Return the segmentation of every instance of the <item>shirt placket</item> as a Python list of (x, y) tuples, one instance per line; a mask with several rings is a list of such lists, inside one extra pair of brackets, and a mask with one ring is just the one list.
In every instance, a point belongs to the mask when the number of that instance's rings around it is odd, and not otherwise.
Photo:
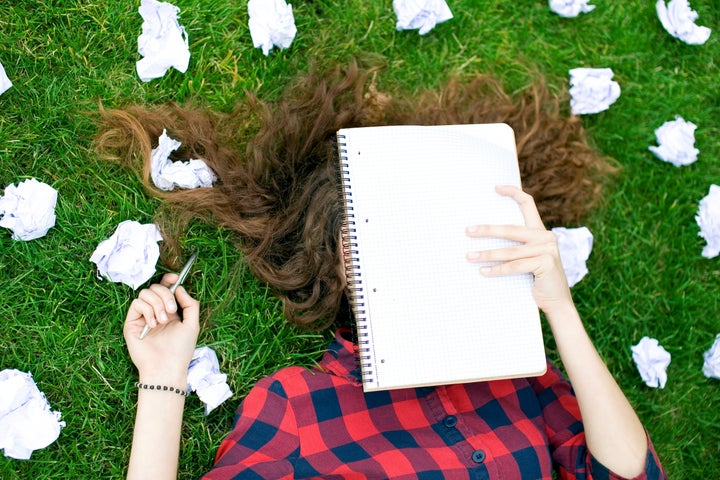
[(482, 440), (478, 432), (474, 432), (463, 419), (463, 414), (453, 402), (445, 386), (435, 388), (436, 395), (429, 395), (427, 399), (438, 428), (436, 429), (448, 447), (455, 451), (458, 456), (467, 467), (470, 478), (479, 479), (499, 478), (492, 457), (492, 453)]

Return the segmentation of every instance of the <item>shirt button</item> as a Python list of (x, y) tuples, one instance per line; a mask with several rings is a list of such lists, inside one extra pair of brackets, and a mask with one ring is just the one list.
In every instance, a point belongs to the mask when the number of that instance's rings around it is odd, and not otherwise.
[(447, 416), (444, 420), (444, 425), (449, 428), (452, 428), (456, 426), (457, 422), (457, 418), (455, 416), (449, 415), (451, 416)]
[(477, 463), (481, 463), (485, 460), (486, 456), (485, 452), (482, 450), (477, 450), (473, 452), (471, 457), (473, 461)]

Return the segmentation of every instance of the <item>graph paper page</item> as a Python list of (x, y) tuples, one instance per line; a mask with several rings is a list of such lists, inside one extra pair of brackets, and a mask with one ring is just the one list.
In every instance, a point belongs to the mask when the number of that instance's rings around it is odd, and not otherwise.
[(347, 191), (351, 193), (357, 248), (351, 262), (359, 272), (366, 314), (357, 320), (365, 328), (370, 350), (364, 369), (365, 389), (369, 391), (415, 386), (445, 384), (542, 374), (546, 365), (538, 310), (532, 295), (533, 278), (530, 274), (488, 278), (479, 275), (479, 265), (466, 261), (466, 252), (506, 246), (513, 243), (502, 239), (473, 239), (465, 236), (465, 227), (478, 224), (524, 224), (521, 212), (514, 200), (496, 194), (495, 185), (521, 185), (513, 132), (506, 124), (480, 125), (371, 127), (341, 130), (338, 134), (343, 146), (343, 169)]

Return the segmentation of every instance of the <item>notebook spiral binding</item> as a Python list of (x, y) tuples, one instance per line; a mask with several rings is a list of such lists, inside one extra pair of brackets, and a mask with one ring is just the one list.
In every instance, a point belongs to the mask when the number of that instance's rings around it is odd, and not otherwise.
[(345, 217), (341, 229), (342, 251), (348, 295), (355, 322), (356, 342), (356, 360), (361, 370), (363, 383), (373, 382), (374, 370), (369, 346), (369, 337), (365, 304), (364, 288), (362, 280), (362, 276), (358, 262), (358, 255), (352, 192), (347, 160), (347, 146), (344, 135), (338, 134), (336, 140), (339, 159), (338, 163), (340, 184), (340, 193)]

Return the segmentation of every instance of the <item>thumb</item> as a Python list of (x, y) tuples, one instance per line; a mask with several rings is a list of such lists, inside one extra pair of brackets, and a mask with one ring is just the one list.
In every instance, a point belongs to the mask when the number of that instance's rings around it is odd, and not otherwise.
[(188, 293), (181, 285), (175, 290), (175, 297), (178, 304), (182, 310), (183, 323), (191, 326), (199, 330), (199, 302), (191, 296)]

